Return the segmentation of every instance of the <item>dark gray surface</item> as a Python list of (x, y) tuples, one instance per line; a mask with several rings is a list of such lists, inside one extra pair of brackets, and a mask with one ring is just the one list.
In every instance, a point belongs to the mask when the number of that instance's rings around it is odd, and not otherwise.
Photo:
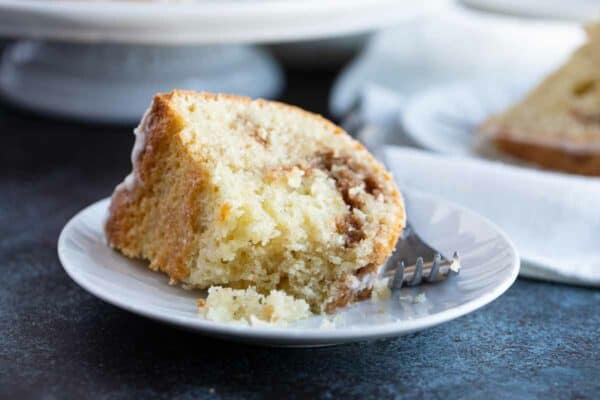
[[(5, 398), (248, 398), (473, 398), (598, 398), (600, 391), (600, 291), (519, 279), (503, 297), (473, 314), (424, 332), (400, 338), (317, 349), (270, 349), (217, 341), (169, 327), (122, 311), (89, 295), (73, 283), (63, 271), (56, 255), (56, 239), (65, 222), (84, 206), (110, 194), (115, 184), (128, 172), (130, 147), (133, 141), (131, 127), (115, 128), (83, 125), (41, 118), (0, 105), (0, 265), (4, 274), (0, 292), (0, 397)], [(316, 111), (323, 111), (331, 76), (325, 73), (307, 78), (306, 73), (292, 74), (286, 100)]]

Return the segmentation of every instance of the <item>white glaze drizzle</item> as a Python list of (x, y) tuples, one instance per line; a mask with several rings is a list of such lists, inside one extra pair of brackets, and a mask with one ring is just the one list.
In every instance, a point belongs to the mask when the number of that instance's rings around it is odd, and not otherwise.
[(126, 191), (130, 191), (134, 189), (135, 185), (142, 183), (136, 164), (140, 157), (146, 146), (149, 125), (151, 106), (145, 112), (140, 123), (133, 131), (135, 138), (135, 142), (131, 154), (132, 172), (115, 188), (115, 192), (124, 190)]

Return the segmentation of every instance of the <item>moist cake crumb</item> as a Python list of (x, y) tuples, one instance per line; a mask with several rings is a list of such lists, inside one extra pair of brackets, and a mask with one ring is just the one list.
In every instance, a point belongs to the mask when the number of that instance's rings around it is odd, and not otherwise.
[(371, 293), (371, 297), (373, 301), (380, 301), (389, 299), (391, 296), (391, 291), (389, 287), (389, 278), (383, 278), (381, 279), (376, 279), (373, 284), (373, 289)]
[(208, 291), (207, 299), (198, 299), (197, 304), (200, 311), (207, 319), (217, 322), (237, 323), (258, 326), (266, 324), (284, 325), (291, 322), (309, 317), (311, 313), (308, 303), (301, 299), (296, 299), (282, 291), (273, 290), (267, 295), (259, 294), (253, 286), (246, 289), (235, 289), (216, 286), (212, 286)]

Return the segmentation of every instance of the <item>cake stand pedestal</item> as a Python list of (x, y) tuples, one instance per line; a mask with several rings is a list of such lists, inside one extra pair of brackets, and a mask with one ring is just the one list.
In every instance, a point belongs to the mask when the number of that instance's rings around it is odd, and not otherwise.
[(278, 65), (268, 53), (256, 47), (247, 45), (164, 46), (108, 44), (98, 44), (91, 46), (87, 44), (28, 40), (20, 40), (8, 47), (0, 65), (0, 90), (5, 98), (18, 105), (44, 113), (100, 122), (127, 123), (138, 120), (155, 93), (169, 91), (176, 87), (202, 91), (235, 93), (256, 97), (274, 98), (279, 94), (283, 85), (283, 75)]
[(94, 121), (129, 123), (137, 121), (154, 93), (168, 91), (176, 88), (241, 94), (256, 97), (272, 98), (279, 94), (284, 84), (281, 69), (270, 55), (252, 44), (328, 38), (369, 31), (429, 12), (438, 11), (448, 0), (413, 1), (409, 0), (294, 0), (196, 1), (180, 3), (119, 1), (115, 2), (91, 2), (20, 0), (0, 0), (0, 35), (20, 39), (6, 50), (0, 66), (0, 93), (7, 99), (21, 106), (48, 114)]

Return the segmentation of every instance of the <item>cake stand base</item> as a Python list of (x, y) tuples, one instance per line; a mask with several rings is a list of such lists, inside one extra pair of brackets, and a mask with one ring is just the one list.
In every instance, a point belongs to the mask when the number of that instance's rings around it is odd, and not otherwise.
[(176, 88), (202, 91), (232, 93), (256, 97), (274, 98), (279, 94), (283, 86), (283, 75), (279, 66), (269, 54), (257, 47), (236, 45), (174, 46), (138, 46), (114, 44), (85, 44), (23, 40), (10, 45), (6, 50), (0, 66), (0, 91), (5, 98), (17, 105), (47, 114), (96, 122), (117, 123), (133, 123), (139, 120), (155, 93), (169, 91)]

